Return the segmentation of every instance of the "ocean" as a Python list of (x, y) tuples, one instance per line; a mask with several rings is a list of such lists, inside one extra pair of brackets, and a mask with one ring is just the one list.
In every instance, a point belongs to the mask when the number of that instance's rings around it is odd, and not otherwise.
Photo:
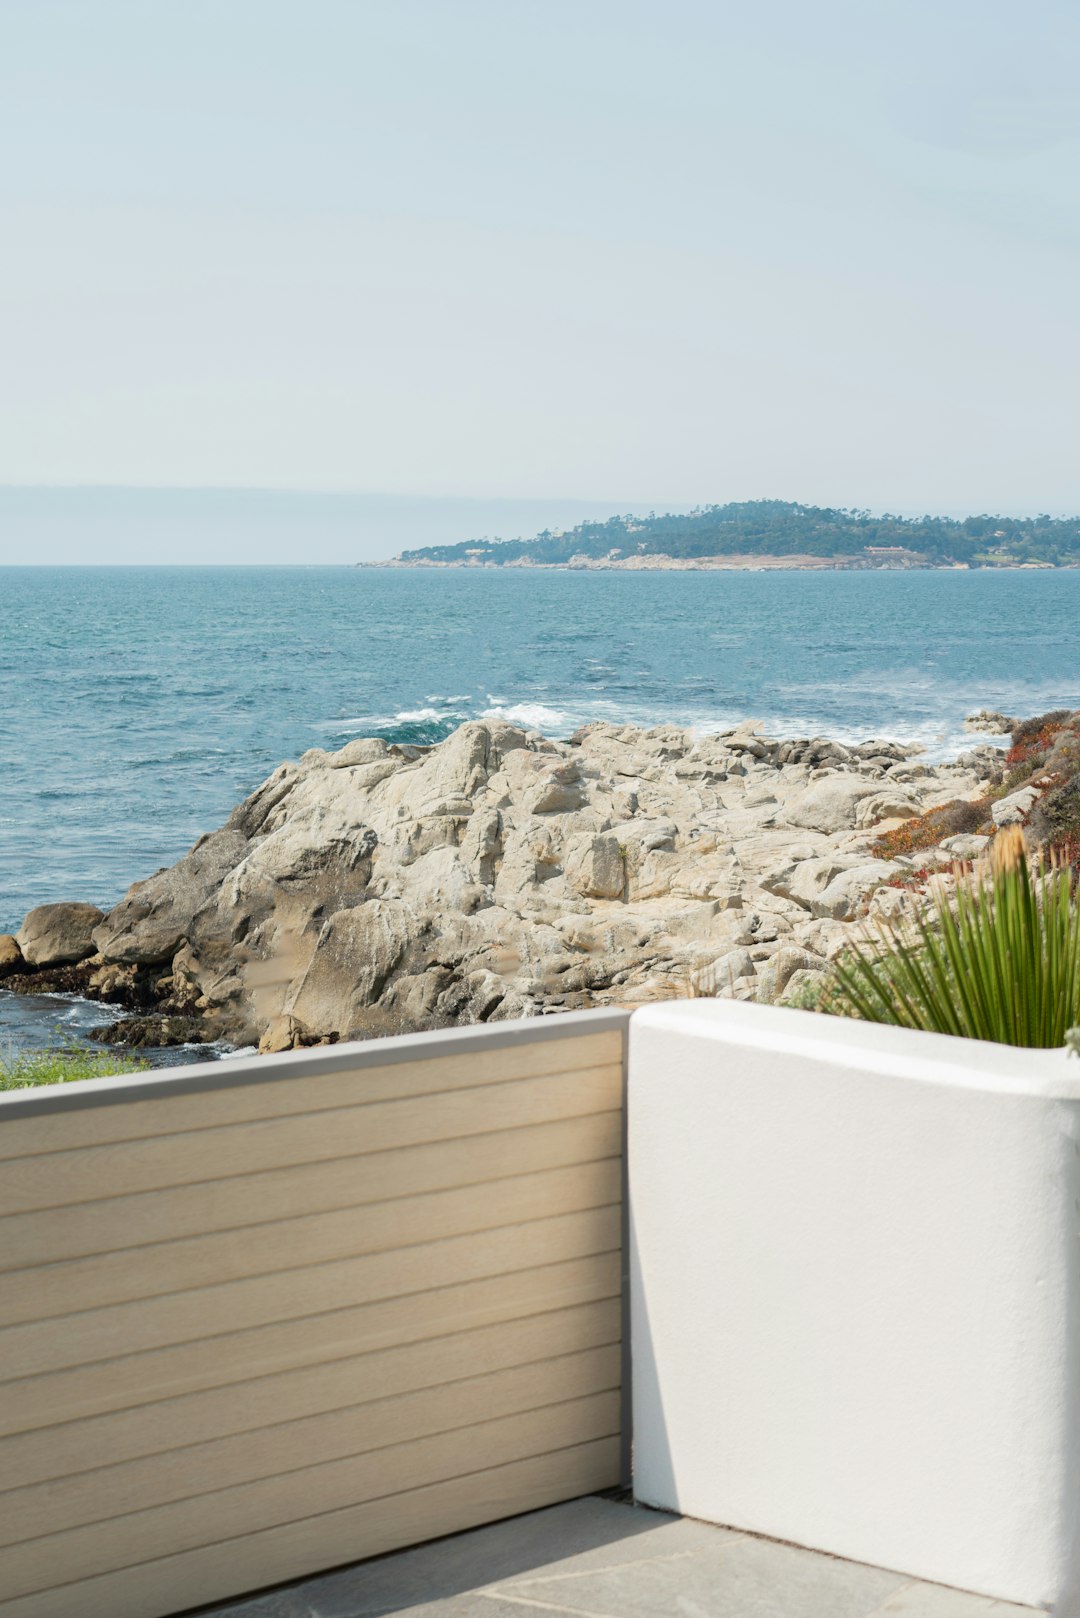
[[(15, 930), (27, 909), (44, 901), (82, 899), (108, 908), (133, 881), (178, 858), (281, 761), (313, 747), (335, 748), (356, 735), (434, 743), (465, 719), (497, 713), (560, 738), (588, 720), (681, 724), (706, 733), (753, 716), (774, 734), (918, 742), (936, 759), (971, 745), (961, 721), (975, 707), (1025, 715), (1058, 706), (1080, 706), (1080, 571), (609, 573), (529, 571), (412, 571), (348, 567), (0, 567), (0, 931)], [(0, 995), (0, 1042), (14, 1037), (12, 997)]]

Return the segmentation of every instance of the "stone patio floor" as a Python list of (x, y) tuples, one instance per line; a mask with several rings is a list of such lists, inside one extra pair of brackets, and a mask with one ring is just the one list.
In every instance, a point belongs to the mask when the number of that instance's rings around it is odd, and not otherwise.
[(1034, 1618), (1033, 1610), (910, 1579), (898, 1574), (604, 1498), (590, 1497), (345, 1568), (316, 1578), (203, 1611), (218, 1618), (495, 1618), (768, 1618)]

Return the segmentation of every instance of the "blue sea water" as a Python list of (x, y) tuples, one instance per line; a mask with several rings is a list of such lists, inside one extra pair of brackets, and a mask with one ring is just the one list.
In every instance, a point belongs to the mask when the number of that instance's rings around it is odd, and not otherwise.
[(776, 734), (821, 734), (850, 739), (881, 736), (920, 741), (937, 757), (971, 742), (960, 729), (965, 713), (984, 705), (1022, 714), (1080, 702), (1080, 572), (616, 573), (405, 571), (348, 568), (0, 568), (0, 930), (13, 928), (32, 904), (75, 897), (110, 906), (132, 881), (177, 858), (283, 759), (363, 735), (437, 741), (464, 719), (497, 711), (559, 737), (588, 719), (685, 724), (707, 732), (753, 715)]
[(572, 573), (537, 571), (402, 571), (345, 567), (29, 567), (0, 568), (0, 930), (14, 929), (30, 906), (60, 898), (114, 904), (130, 882), (177, 858), (283, 759), (362, 735), (435, 742), (466, 718), (498, 712), (560, 737), (589, 719), (688, 725), (705, 732), (756, 716), (775, 734), (917, 740), (938, 758), (971, 742), (960, 729), (965, 713), (983, 705), (1021, 714), (1080, 704), (1080, 572)]

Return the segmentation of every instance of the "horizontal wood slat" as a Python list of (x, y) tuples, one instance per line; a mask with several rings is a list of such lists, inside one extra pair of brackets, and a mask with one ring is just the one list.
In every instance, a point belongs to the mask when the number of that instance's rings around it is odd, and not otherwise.
[(251, 1122), (10, 1160), (0, 1178), (0, 1213), (13, 1213), (234, 1176), (240, 1162), (247, 1172), (380, 1151), (588, 1114), (620, 1107), (622, 1068), (604, 1067), (526, 1079), (512, 1085), (473, 1088)]
[(11, 1325), (154, 1296), (219, 1285), (233, 1281), (421, 1243), (434, 1229), (443, 1238), (616, 1203), (620, 1195), (621, 1163), (616, 1159), (527, 1173), (476, 1185), (256, 1225), (238, 1235), (227, 1231), (41, 1266), (0, 1276), (0, 1319)]
[(563, 1258), (611, 1249), (619, 1244), (621, 1220), (618, 1205), (397, 1249), (84, 1312), (64, 1319), (63, 1328), (52, 1319), (0, 1328), (0, 1375), (11, 1378), (179, 1342), (206, 1338), (235, 1329), (420, 1291), (431, 1286), (510, 1272), (519, 1262), (529, 1267), (551, 1254)]
[(214, 1231), (232, 1230), (256, 1223), (438, 1190), (618, 1155), (621, 1149), (621, 1117), (618, 1111), (605, 1112), (383, 1152), (245, 1174), (231, 1178), (53, 1208), (0, 1218), (0, 1272)]
[(619, 1393), (612, 1390), (431, 1435), (375, 1451), (310, 1465), (234, 1487), (211, 1490), (198, 1496), (7, 1546), (0, 1555), (0, 1587), (10, 1598), (50, 1586), (60, 1567), (77, 1567), (82, 1579), (141, 1558), (148, 1560), (209, 1544), (218, 1539), (294, 1522), (303, 1516), (328, 1512), (508, 1462), (517, 1458), (617, 1434), (620, 1416)]
[[(170, 1450), (167, 1459), (154, 1455), (0, 1494), (0, 1547), (86, 1525), (125, 1517), (134, 1501), (152, 1498), (159, 1505), (200, 1498), (209, 1479), (215, 1491), (276, 1476), (286, 1460), (291, 1469), (384, 1449), (441, 1432), (456, 1431), (490, 1419), (550, 1407), (561, 1402), (617, 1389), (620, 1381), (620, 1347), (614, 1344), (498, 1370), (384, 1399), (368, 1401)], [(358, 1382), (353, 1397), (368, 1391)]]
[(370, 1402), (564, 1354), (570, 1344), (581, 1350), (620, 1344), (621, 1303), (614, 1295), (595, 1302), (464, 1331), (248, 1379), (244, 1382), (57, 1424), (0, 1439), (0, 1484), (8, 1491), (56, 1479), (63, 1479), (145, 1456), (156, 1457), (171, 1450), (348, 1406), (360, 1397)]
[(610, 1437), (526, 1458), (274, 1528), (237, 1536), (193, 1551), (154, 1560), (22, 1598), (0, 1602), (0, 1618), (158, 1618), (175, 1611), (177, 1598), (193, 1607), (340, 1565), (344, 1546), (348, 1560), (359, 1560), (614, 1486), (618, 1482), (619, 1438)]
[(611, 1250), (328, 1312), (219, 1335), (207, 1343), (197, 1339), (150, 1351), (17, 1379), (0, 1389), (0, 1431), (8, 1435), (194, 1392), (234, 1386), (293, 1367), (317, 1366), (351, 1353), (362, 1354), (440, 1338), (443, 1334), (492, 1325), (619, 1295), (622, 1263), (618, 1249)]
[(156, 1098), (27, 1118), (0, 1114), (0, 1160), (44, 1153), (311, 1112), (497, 1084), (601, 1066), (621, 1065), (624, 1035), (618, 1030), (547, 1040), (540, 1022), (512, 1044), (489, 1050), (464, 1048), (460, 1054), (328, 1074), (318, 1074), (234, 1087), (210, 1088), (196, 1095), (164, 1093)]
[(84, 1093), (0, 1110), (0, 1618), (153, 1618), (617, 1482), (620, 1468), (623, 1027), (561, 1019), (555, 1035), (429, 1037), (336, 1053), (298, 1053), (264, 1070), (249, 1061), (212, 1078)]

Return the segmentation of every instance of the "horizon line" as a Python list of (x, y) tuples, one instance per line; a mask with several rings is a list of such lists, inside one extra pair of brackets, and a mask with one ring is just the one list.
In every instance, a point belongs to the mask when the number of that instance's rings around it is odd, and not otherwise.
[(431, 494), (330, 486), (235, 484), (118, 483), (114, 482), (30, 483), (0, 482), (0, 494), (105, 494), (186, 496), (201, 495), (359, 499), (428, 504), (570, 504), (603, 507), (615, 515), (639, 515), (646, 505), (652, 512), (670, 514), (689, 513), (727, 505), (769, 502), (798, 505), (817, 510), (865, 511), (872, 516), (986, 517), (995, 516), (1018, 518), (1046, 515), (1056, 520), (1080, 519), (1080, 507), (1039, 510), (1036, 505), (978, 509), (974, 504), (930, 507), (904, 503), (897, 505), (883, 503), (841, 505), (763, 495), (734, 500), (616, 501), (593, 496), (520, 494)]

